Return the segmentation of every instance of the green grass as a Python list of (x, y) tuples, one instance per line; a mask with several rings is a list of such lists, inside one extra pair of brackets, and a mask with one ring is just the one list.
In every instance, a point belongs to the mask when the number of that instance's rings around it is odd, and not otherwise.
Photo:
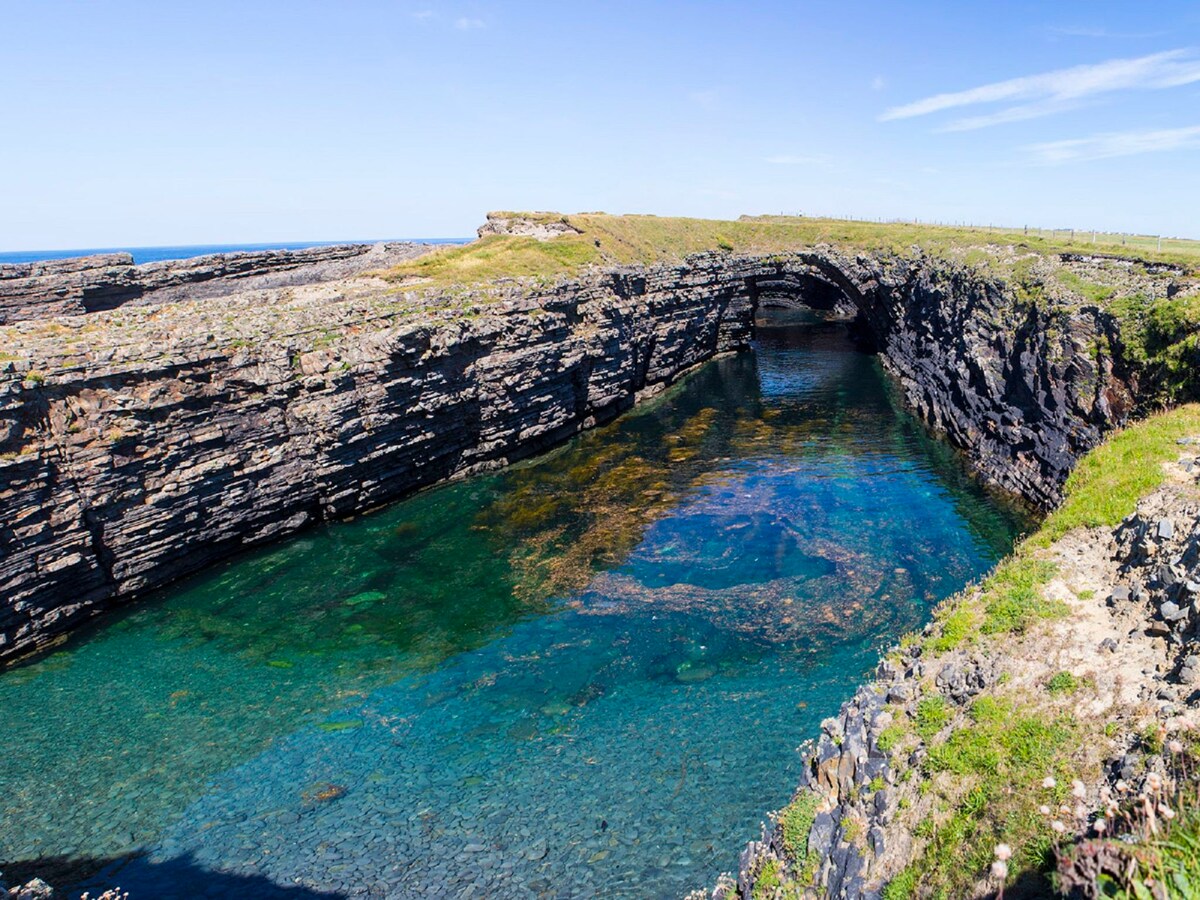
[(891, 751), (903, 738), (907, 734), (907, 730), (903, 724), (897, 722), (887, 727), (881, 731), (877, 739), (876, 743), (878, 747), (882, 752), (887, 753)]
[(508, 277), (529, 277), (546, 279), (576, 272), (588, 265), (601, 263), (603, 259), (596, 248), (576, 235), (568, 235), (552, 240), (540, 241), (530, 237), (497, 236), (493, 235), (467, 245), (439, 250), (406, 263), (390, 271), (389, 276), (394, 279), (417, 278), (443, 285), (480, 283)]
[(810, 792), (802, 792), (784, 810), (780, 817), (780, 823), (785, 853), (797, 872), (796, 880), (801, 884), (809, 884), (814, 878), (819, 861), (819, 855), (809, 850), (808, 839), (817, 813), (818, 801), (817, 794)]
[(928, 777), (947, 774), (969, 787), (956, 800), (949, 817), (933, 827), (931, 837), (921, 856), (897, 879), (910, 897), (919, 884), (922, 895), (951, 897), (966, 896), (969, 887), (987, 871), (995, 844), (1002, 841), (1014, 847), (1019, 863), (1038, 870), (1046, 863), (1045, 825), (1037, 811), (1038, 804), (1062, 799), (1039, 785), (1046, 774), (1055, 774), (1061, 783), (1068, 783), (1071, 768), (1069, 754), (1077, 739), (1077, 727), (1071, 718), (1048, 719), (1042, 710), (1020, 708), (1011, 701), (981, 696), (970, 709), (970, 722), (955, 729), (945, 740), (930, 747), (923, 766)]
[(1055, 674), (1046, 684), (1046, 690), (1052, 694), (1072, 694), (1076, 692), (1080, 685), (1079, 680), (1071, 673), (1066, 671), (1062, 671)]
[[(919, 702), (912, 727), (897, 722), (881, 734), (880, 749), (890, 750), (913, 731), (924, 740), (928, 752), (920, 767), (922, 795), (935, 797), (935, 806), (949, 804), (939, 815), (923, 817), (914, 833), (927, 841), (921, 852), (886, 888), (884, 898), (964, 897), (990, 866), (994, 846), (1001, 841), (1013, 847), (1012, 877), (1041, 877), (1050, 863), (1052, 845), (1046, 822), (1036, 807), (1062, 803), (1072, 778), (1088, 778), (1085, 745), (1102, 733), (1110, 737), (1120, 730), (1109, 723), (1079, 721), (1065, 714), (1045, 695), (1014, 699), (985, 692), (971, 705), (968, 722), (956, 724), (940, 741), (954, 712), (940, 695)], [(1200, 435), (1200, 405), (1189, 405), (1149, 418), (1113, 435), (1080, 462), (1067, 484), (1065, 502), (1035, 534), (998, 565), (978, 589), (937, 612), (938, 630), (925, 641), (926, 650), (946, 651), (976, 640), (986, 654), (989, 642), (1029, 630), (1037, 621), (1065, 614), (1066, 605), (1046, 598), (1044, 588), (1057, 572), (1042, 550), (1075, 526), (1114, 526), (1134, 509), (1138, 499), (1163, 482), (1162, 462), (1175, 459), (1185, 450), (1176, 443), (1179, 438)], [(1143, 875), (1171, 884), (1182, 898), (1181, 878), (1200, 873), (1200, 811), (1193, 810), (1144, 856)], [(1063, 670), (1043, 682), (1050, 697), (1069, 697), (1088, 683)], [(1140, 736), (1147, 753), (1162, 752), (1162, 732), (1154, 723)], [(1041, 786), (1047, 774), (1058, 780), (1051, 790)]]
[(946, 700), (941, 694), (924, 697), (918, 703), (916, 709), (916, 731), (923, 740), (928, 741), (948, 724), (953, 714)]
[(958, 646), (974, 633), (978, 625), (978, 618), (972, 608), (964, 603), (948, 609), (938, 617), (939, 629), (926, 643), (926, 649), (936, 653), (945, 652)]
[(1165, 413), (1156, 415), (1114, 434), (1103, 444), (1089, 453), (1079, 462), (1066, 483), (1064, 503), (1048, 517), (1030, 543), (1040, 547), (1047, 546), (1076, 527), (1113, 527), (1133, 511), (1138, 500), (1158, 487), (1166, 477), (1161, 464), (1177, 459), (1183, 449), (1177, 443), (1177, 439), (1200, 434), (1200, 404), (1190, 404)]
[(1073, 292), (1094, 304), (1102, 304), (1114, 296), (1116, 289), (1110, 286), (1087, 281), (1072, 271), (1065, 269), (1061, 269), (1056, 272), (1056, 276), (1061, 283)]
[(1022, 547), (995, 568), (983, 585), (983, 605), (985, 614), (980, 629), (983, 634), (1012, 633), (1023, 633), (1035, 620), (1055, 617), (1065, 614), (1066, 608), (1061, 604), (1044, 598), (1041, 589), (1054, 576), (1056, 569), (1054, 564), (1036, 557)]
[(1200, 391), (1195, 374), (1200, 367), (1200, 294), (1178, 294), (1173, 297), (1160, 296), (1149, 298), (1140, 292), (1114, 297), (1106, 306), (1120, 320), (1122, 340), (1127, 358), (1145, 368), (1164, 402), (1181, 402), (1200, 399)]
[(910, 865), (889, 881), (882, 893), (882, 900), (909, 900), (915, 893), (918, 876), (915, 866)]

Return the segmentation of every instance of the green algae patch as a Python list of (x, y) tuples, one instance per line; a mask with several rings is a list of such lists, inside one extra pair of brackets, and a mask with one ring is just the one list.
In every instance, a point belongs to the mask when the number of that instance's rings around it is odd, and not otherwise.
[(337, 732), (360, 729), (364, 724), (363, 719), (350, 719), (348, 720), (340, 720), (321, 723), (317, 725), (318, 729), (324, 732)]
[(387, 595), (380, 591), (373, 590), (356, 594), (345, 599), (343, 603), (350, 606), (359, 606), (373, 604), (387, 599)]

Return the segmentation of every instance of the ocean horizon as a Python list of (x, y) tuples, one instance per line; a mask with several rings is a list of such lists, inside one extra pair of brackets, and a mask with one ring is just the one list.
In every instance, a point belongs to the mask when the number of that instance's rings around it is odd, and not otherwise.
[(389, 242), (408, 242), (438, 244), (466, 243), (474, 238), (394, 238), (365, 240), (299, 241), (235, 244), (170, 245), (143, 247), (128, 247), (88, 248), (61, 250), (36, 250), (0, 252), (0, 264), (14, 264), (66, 259), (109, 253), (126, 252), (131, 254), (135, 264), (163, 261), (187, 259), (221, 253), (272, 250), (294, 250), (315, 247), (351, 244)]

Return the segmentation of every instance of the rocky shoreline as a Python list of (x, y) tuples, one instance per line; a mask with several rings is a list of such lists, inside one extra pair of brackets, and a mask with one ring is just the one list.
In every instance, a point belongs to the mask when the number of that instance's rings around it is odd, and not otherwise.
[(351, 277), (374, 270), (381, 270), (429, 252), (434, 245), (406, 242), (334, 245), (291, 250), (244, 251), (135, 265), (129, 252), (29, 263), (0, 265), (0, 325), (52, 316), (78, 315), (117, 308), (128, 303), (155, 303), (214, 298), (241, 291), (304, 285)]

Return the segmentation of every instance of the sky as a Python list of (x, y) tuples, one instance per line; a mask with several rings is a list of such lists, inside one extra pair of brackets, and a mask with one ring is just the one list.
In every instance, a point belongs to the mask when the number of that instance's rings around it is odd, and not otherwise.
[(0, 0), (0, 251), (212, 243), (468, 236), (492, 209), (629, 212), (712, 217), (778, 213), (1076, 228), (1200, 237), (1200, 3), (1184, 0), (1154, 2), (897, 2), (520, 0), (258, 0), (187, 2)]

